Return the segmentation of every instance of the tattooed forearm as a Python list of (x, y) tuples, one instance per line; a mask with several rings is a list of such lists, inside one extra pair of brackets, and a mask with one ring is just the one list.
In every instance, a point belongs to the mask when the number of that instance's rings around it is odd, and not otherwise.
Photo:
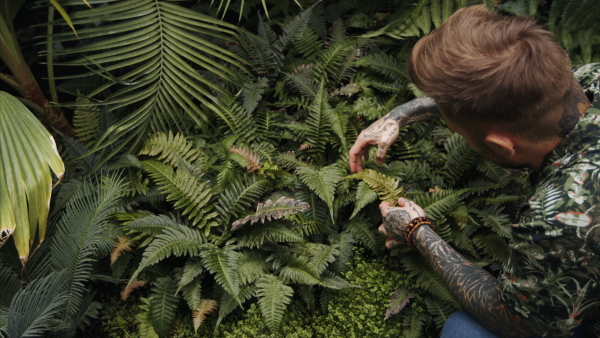
[(528, 328), (521, 322), (519, 317), (512, 314), (510, 310), (505, 306), (496, 287), (497, 281), (491, 274), (467, 260), (445, 242), (427, 226), (422, 226), (415, 232), (414, 241), (420, 253), (424, 255), (437, 273), (462, 306), (466, 310), (490, 331), (503, 337), (526, 337), (532, 335)]
[(441, 117), (441, 115), (436, 105), (435, 101), (431, 98), (426, 96), (423, 96), (412, 100), (395, 108), (386, 115), (390, 119), (401, 125), (405, 125), (417, 122), (420, 122)]

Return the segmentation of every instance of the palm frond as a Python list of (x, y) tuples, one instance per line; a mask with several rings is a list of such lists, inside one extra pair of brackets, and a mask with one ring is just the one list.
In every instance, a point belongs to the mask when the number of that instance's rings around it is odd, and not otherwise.
[[(209, 41), (209, 37), (225, 41), (231, 40), (237, 35), (237, 27), (167, 1), (129, 0), (116, 3), (109, 0), (96, 1), (96, 8), (72, 12), (71, 16), (74, 27), (81, 26), (77, 37), (70, 33), (60, 33), (53, 36), (55, 43), (67, 43), (77, 40), (94, 41), (77, 47), (54, 51), (52, 55), (83, 56), (62, 64), (86, 66), (90, 72), (71, 76), (70, 78), (100, 74), (110, 81), (89, 94), (90, 99), (110, 87), (114, 93), (102, 103), (109, 111), (126, 107), (131, 113), (112, 127), (99, 139), (96, 149), (101, 149), (121, 139), (138, 141), (150, 128), (154, 131), (166, 131), (172, 126), (183, 127), (189, 118), (200, 126), (208, 126), (209, 115), (195, 103), (199, 102), (218, 115), (223, 114), (224, 108), (219, 106), (214, 93), (224, 92), (209, 77), (235, 78), (235, 72), (221, 63), (227, 63), (235, 69), (242, 70), (239, 57)], [(196, 68), (201, 69), (211, 76), (202, 76)], [(92, 104), (73, 104), (82, 109)], [(89, 25), (96, 22), (103, 22), (103, 25)]]

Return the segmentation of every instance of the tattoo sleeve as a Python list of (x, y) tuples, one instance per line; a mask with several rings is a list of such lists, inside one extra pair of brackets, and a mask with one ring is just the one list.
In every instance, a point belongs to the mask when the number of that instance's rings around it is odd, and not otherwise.
[(467, 311), (491, 332), (503, 337), (526, 337), (534, 334), (521, 322), (520, 317), (513, 314), (504, 304), (496, 287), (497, 279), (487, 272), (466, 259), (445, 242), (428, 226), (421, 226), (415, 233), (414, 242), (420, 252), (429, 262), (451, 292), (457, 299), (463, 308)]
[(432, 98), (425, 96), (421, 96), (399, 106), (395, 108), (382, 118), (394, 120), (397, 124), (401, 126), (417, 122), (420, 122), (441, 117), (441, 115), (437, 107), (435, 102)]

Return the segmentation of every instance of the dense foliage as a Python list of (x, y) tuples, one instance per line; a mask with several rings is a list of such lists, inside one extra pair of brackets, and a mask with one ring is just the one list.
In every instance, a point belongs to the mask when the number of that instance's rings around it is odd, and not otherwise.
[[(48, 57), (54, 101), (64, 101), (51, 112), (72, 112), (73, 135), (57, 127), (67, 174), (54, 189), (46, 241), (32, 236), (33, 252), (25, 266), (10, 238), (0, 249), (0, 284), (9, 286), (0, 291), (0, 335), (69, 336), (98, 316), (102, 304), (94, 300), (94, 288), (122, 287), (121, 296), (135, 315), (135, 334), (144, 337), (182, 335), (181, 322), (190, 330), (225, 337), (287, 336), (292, 337), (344, 335), (412, 336), (433, 335), (459, 305), (430, 268), (405, 247), (386, 252), (376, 230), (381, 221), (377, 202), (405, 196), (416, 201), (436, 223), (441, 237), (474, 262), (493, 272), (507, 258), (510, 220), (528, 185), (521, 172), (509, 172), (479, 157), (462, 138), (437, 121), (405, 127), (383, 166), (368, 162), (364, 171), (350, 176), (347, 164), (348, 150), (361, 130), (396, 106), (420, 94), (406, 76), (404, 60), (413, 42), (439, 25), (458, 8), (480, 1), (442, 0), (360, 2), (356, 1), (250, 1), (211, 3), (134, 0), (87, 0), (64, 0), (39, 7), (50, 12), (46, 38)], [(509, 14), (536, 14), (557, 31), (568, 49), (586, 61), (596, 58), (597, 39), (584, 38), (599, 28), (592, 19), (574, 20), (588, 2), (519, 0), (502, 2), (490, 1), (488, 5)], [(17, 7), (4, 8), (0, 30), (4, 41), (17, 34), (10, 23), (24, 0), (12, 0)], [(12, 73), (19, 68), (11, 41), (11, 63), (5, 62)], [(41, 115), (35, 102), (23, 100)], [(53, 20), (54, 7), (64, 18)]]

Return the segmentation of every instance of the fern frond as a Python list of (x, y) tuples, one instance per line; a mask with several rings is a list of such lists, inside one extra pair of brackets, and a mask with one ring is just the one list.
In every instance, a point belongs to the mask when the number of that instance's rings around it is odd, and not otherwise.
[(331, 270), (338, 273), (345, 272), (350, 268), (348, 264), (351, 260), (353, 255), (353, 249), (355, 241), (354, 237), (350, 231), (346, 230), (338, 234), (336, 233), (330, 235), (329, 240), (331, 244), (335, 244), (338, 248), (340, 254), (339, 255), (336, 260), (331, 266)]
[(249, 299), (255, 295), (256, 291), (256, 285), (252, 284), (248, 285), (245, 285), (240, 288), (238, 296), (239, 302), (232, 295), (225, 291), (224, 291), (220, 301), (219, 312), (219, 317), (215, 326), (218, 327), (223, 319), (234, 310), (239, 306)]
[(342, 278), (331, 271), (325, 270), (321, 276), (320, 285), (330, 289), (334, 289), (338, 290), (348, 288), (360, 288), (360, 286), (352, 284)]
[(153, 156), (164, 163), (174, 167), (178, 166), (178, 158), (191, 163), (197, 159), (199, 155), (198, 149), (194, 147), (193, 143), (187, 140), (185, 136), (179, 133), (175, 135), (169, 130), (168, 134), (161, 132), (155, 134), (149, 135), (138, 154)]
[(272, 223), (263, 224), (256, 226), (237, 236), (239, 246), (242, 247), (257, 248), (261, 247), (268, 242), (285, 242), (289, 243), (298, 242), (303, 242), (304, 238), (302, 234), (283, 223), (275, 222), (270, 222)]
[(202, 297), (202, 277), (196, 277), (182, 287), (178, 285), (178, 290), (181, 290), (181, 294), (187, 305), (189, 309), (193, 311), (195, 307), (199, 304)]
[(130, 240), (126, 237), (122, 236), (118, 236), (120, 237), (117, 237), (117, 241), (115, 241), (113, 250), (111, 252), (111, 265), (114, 264), (117, 259), (126, 251), (131, 251), (132, 247), (135, 243), (136, 242)]
[(243, 166), (248, 168), (252, 172), (262, 167), (260, 163), (261, 158), (258, 154), (249, 149), (242, 147), (231, 147), (229, 152), (240, 155), (246, 162)]
[(251, 225), (259, 221), (265, 224), (265, 219), (269, 221), (279, 219), (285, 217), (286, 215), (293, 214), (304, 211), (310, 207), (307, 203), (282, 196), (275, 202), (269, 199), (264, 203), (259, 203), (255, 214), (243, 218), (232, 223), (232, 228), (235, 229), (249, 221)]
[(316, 78), (320, 78), (331, 79), (333, 82), (338, 83), (344, 79), (348, 78), (352, 73), (356, 61), (356, 49), (354, 46), (355, 42), (353, 38), (347, 38), (329, 44), (325, 50), (318, 54), (318, 60), (317, 65), (315, 68), (315, 74)]
[(268, 79), (263, 77), (259, 77), (255, 83), (249, 82), (244, 84), (243, 88), (241, 93), (243, 98), (243, 106), (247, 113), (253, 113), (260, 101), (265, 90), (268, 85)]
[(150, 298), (143, 298), (143, 297), (139, 299), (142, 301), (142, 305), (139, 306), (142, 311), (136, 315), (136, 319), (138, 328), (138, 332), (141, 337), (155, 338), (159, 338), (153, 327), (152, 322), (152, 318), (150, 302)]
[(411, 299), (415, 297), (415, 295), (407, 289), (396, 288), (393, 294), (389, 305), (386, 311), (384, 319), (385, 320), (389, 319), (392, 315), (399, 313), (401, 311), (407, 306)]
[(364, 170), (355, 174), (346, 176), (346, 178), (357, 179), (361, 180), (377, 193), (382, 201), (397, 201), (399, 198), (404, 196), (404, 188), (401, 184), (401, 182), (393, 178), (380, 173), (371, 169), (364, 169)]
[(187, 171), (181, 170), (173, 171), (172, 167), (154, 160), (142, 161), (143, 168), (148, 172), (150, 176), (160, 187), (161, 192), (167, 196), (167, 201), (175, 201), (174, 208), (178, 209), (182, 209), (182, 214), (187, 215), (194, 225), (200, 227), (206, 226), (217, 215), (212, 211), (213, 205), (211, 202), (213, 195), (209, 186), (209, 182), (200, 182)]
[(424, 323), (427, 318), (427, 314), (417, 309), (412, 308), (411, 311), (405, 312), (401, 315), (403, 319), (402, 324), (403, 331), (402, 332), (403, 337), (410, 338), (419, 338), (423, 337), (423, 332), (422, 334)]
[(478, 171), (482, 173), (492, 180), (497, 182), (508, 173), (507, 169), (501, 167), (482, 157), (477, 163), (476, 167)]
[(284, 265), (278, 269), (279, 276), (284, 278), (284, 279), (293, 283), (302, 284), (314, 285), (320, 283), (320, 275), (318, 271), (310, 263), (306, 257), (302, 256), (296, 256), (294, 257), (289, 257), (284, 260)]
[(174, 219), (166, 215), (150, 215), (145, 217), (129, 222), (121, 228), (123, 231), (140, 232), (148, 234), (159, 234), (165, 229), (171, 227), (177, 227), (181, 225)]
[(291, 151), (287, 151), (289, 152), (280, 153), (277, 157), (277, 159), (278, 163), (287, 168), (294, 169), (296, 169), (300, 167), (304, 167), (309, 165), (307, 162), (303, 161), (297, 159), (295, 152)]
[(363, 56), (357, 62), (358, 65), (362, 66), (375, 71), (391, 80), (402, 79), (401, 83), (405, 84), (410, 81), (406, 72), (406, 66), (402, 63), (400, 58), (384, 53), (380, 53)]
[(313, 8), (318, 4), (316, 3), (311, 6), (294, 17), (283, 29), (282, 33), (277, 41), (275, 42), (274, 47), (281, 51), (285, 48), (291, 43), (301, 40), (308, 25), (309, 20), (310, 20)]
[(239, 304), (241, 302), (238, 296), (240, 287), (239, 284), (239, 277), (236, 270), (238, 265), (239, 254), (235, 251), (233, 246), (226, 246), (222, 248), (212, 245), (207, 245), (200, 254), (202, 256), (204, 265), (211, 273), (215, 275), (215, 279), (219, 285), (220, 285), (238, 301)]
[(259, 303), (261, 311), (269, 328), (275, 333), (280, 324), (287, 305), (291, 302), (291, 298), (294, 292), (292, 288), (288, 286), (280, 279), (272, 275), (268, 275), (261, 278), (256, 284), (257, 288), (256, 294), (259, 299)]
[[(99, 137), (98, 133), (99, 133), (98, 127), (100, 120), (100, 112), (97, 106), (95, 107), (91, 107), (84, 109), (74, 109), (73, 124), (77, 140), (89, 147), (93, 146), (95, 140)], [(79, 103), (90, 103), (89, 99), (82, 96), (76, 101)]]
[(488, 235), (477, 235), (472, 238), (473, 242), (478, 249), (483, 251), (487, 256), (502, 264), (508, 261), (510, 253), (509, 247), (506, 239), (494, 234)]
[(175, 318), (179, 297), (176, 293), (177, 283), (171, 276), (157, 278), (151, 291), (149, 304), (150, 306), (151, 319), (153, 328), (159, 336), (163, 337), (167, 335)]
[(150, 244), (143, 253), (143, 257), (136, 270), (130, 279), (133, 281), (142, 270), (151, 265), (155, 264), (164, 259), (171, 256), (181, 256), (185, 255), (194, 256), (198, 256), (205, 246), (206, 240), (202, 232), (194, 229), (183, 226), (172, 227), (164, 228), (160, 234), (156, 235)]
[(264, 179), (260, 179), (255, 176), (243, 176), (245, 177), (240, 177), (233, 181), (230, 187), (220, 194), (219, 199), (219, 205), (215, 206), (225, 224), (228, 224), (230, 219), (238, 216), (243, 213), (264, 194), (269, 186), (269, 181)]
[(191, 282), (199, 275), (203, 272), (203, 264), (201, 260), (195, 257), (190, 257), (184, 265), (183, 272), (181, 278), (179, 279), (177, 292), (181, 291), (181, 288), (185, 286)]
[(497, 234), (505, 238), (510, 239), (512, 238), (512, 231), (510, 226), (511, 222), (509, 216), (505, 214), (501, 214), (503, 208), (497, 204), (492, 206), (487, 206), (484, 210), (472, 209), (476, 215), (480, 218), (485, 226), (490, 228)]
[(348, 222), (347, 229), (352, 234), (355, 239), (367, 247), (374, 252), (378, 252), (382, 244), (382, 237), (378, 235), (376, 227), (367, 222), (361, 217), (358, 217)]
[(240, 285), (247, 285), (252, 283), (265, 274), (269, 271), (264, 255), (260, 255), (260, 253), (253, 251), (247, 250), (241, 253), (238, 263), (237, 272), (239, 276)]
[(450, 185), (453, 185), (468, 168), (474, 163), (478, 156), (476, 152), (472, 149), (460, 134), (454, 132), (447, 140), (444, 146), (447, 152), (447, 161), (445, 165), (446, 173), (447, 176), (450, 180)]
[(350, 218), (351, 219), (355, 217), (359, 211), (363, 209), (366, 205), (370, 204), (375, 201), (378, 197), (376, 192), (372, 189), (363, 181), (358, 183), (355, 200), (355, 208)]
[(211, 313), (219, 307), (217, 301), (208, 299), (202, 299), (198, 307), (194, 308), (193, 316), (193, 322), (195, 333), (196, 333), (201, 324), (205, 320), (207, 315)]
[(309, 262), (315, 269), (319, 274), (323, 273), (330, 263), (334, 262), (336, 258), (340, 253), (335, 245), (330, 245), (315, 243), (308, 243), (305, 244), (311, 255)]
[(451, 314), (457, 311), (457, 308), (452, 305), (452, 304), (447, 302), (443, 302), (438, 299), (431, 298), (426, 296), (425, 303), (430, 314), (433, 315), (433, 319), (437, 327), (441, 329), (446, 322), (446, 321)]
[(433, 220), (439, 220), (458, 206), (462, 196), (467, 190), (453, 190), (449, 189), (436, 192), (420, 192), (407, 194), (407, 197), (411, 198), (416, 203), (423, 208), (427, 216)]
[(120, 296), (122, 300), (126, 300), (132, 292), (146, 285), (147, 282), (145, 281), (132, 280), (131, 282), (124, 286), (120, 294)]
[(333, 202), (335, 189), (337, 185), (343, 176), (342, 168), (337, 164), (333, 164), (328, 166), (317, 169), (309, 167), (301, 167), (297, 169), (298, 174), (301, 180), (325, 202), (329, 208), (331, 219), (334, 220)]

